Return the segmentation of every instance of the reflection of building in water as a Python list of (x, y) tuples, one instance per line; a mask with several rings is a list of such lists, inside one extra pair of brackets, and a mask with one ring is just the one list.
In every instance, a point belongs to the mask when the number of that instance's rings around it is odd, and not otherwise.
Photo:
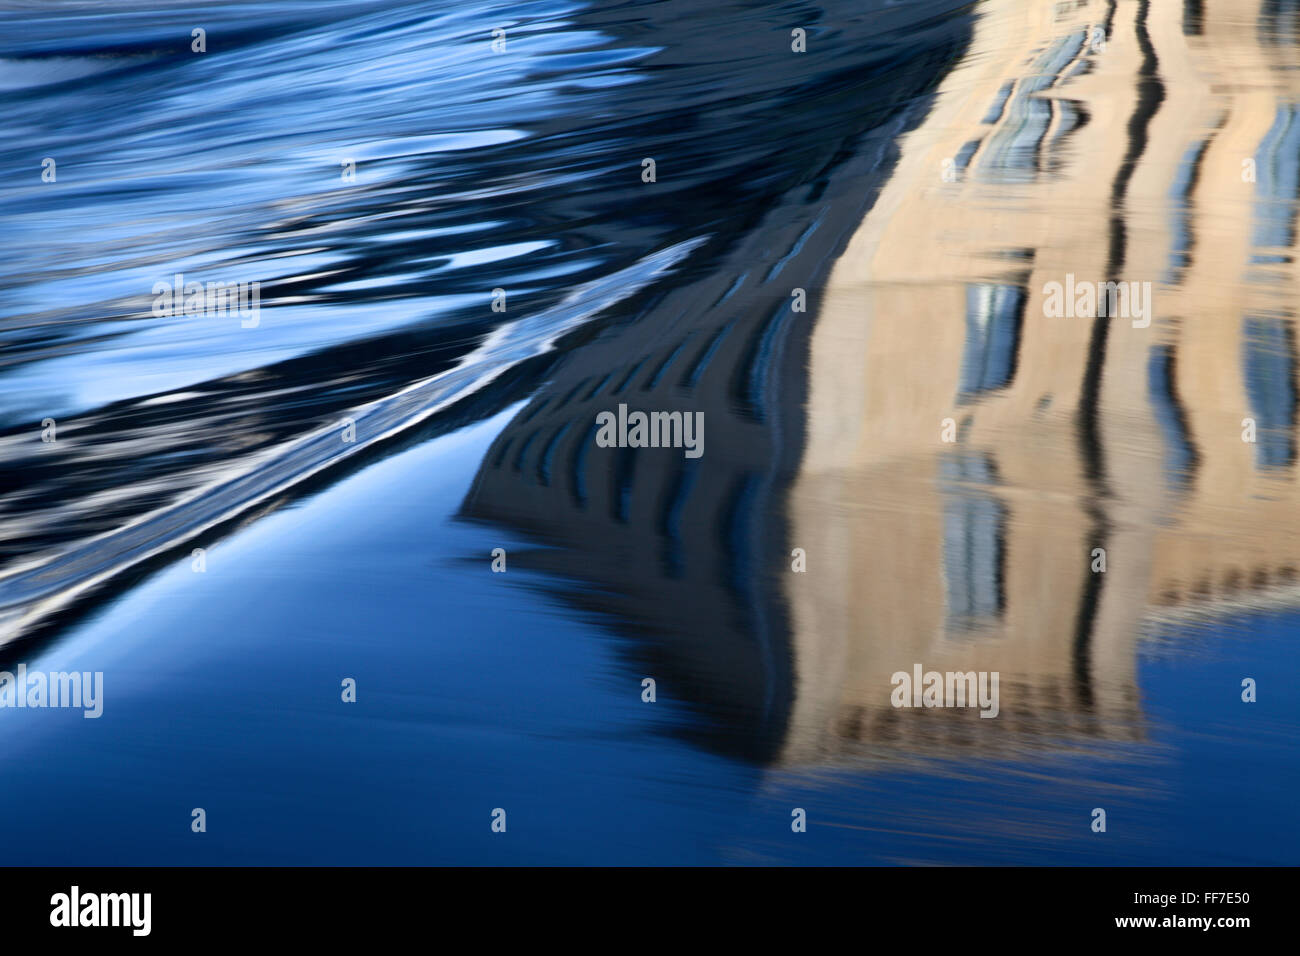
[[(861, 747), (943, 748), (955, 733), (988, 748), (1046, 735), (1129, 737), (1142, 733), (1134, 669), (1136, 637), (1152, 606), (1249, 596), (1292, 581), (1300, 564), (1295, 379), (1297, 88), (1295, 33), (1278, 38), (1275, 3), (1137, 4), (986, 4), (971, 56), (950, 76), (928, 121), (905, 138), (899, 168), (836, 267), (812, 340), (807, 449), (790, 505), (792, 543), (809, 551), (809, 573), (789, 578), (797, 696), (784, 758), (802, 762)], [(891, 674), (916, 662), (935, 670), (1000, 670), (1002, 717), (981, 721), (973, 713), (896, 711), (887, 704)], [(1154, 322), (1045, 316), (1044, 286), (1067, 278), (1153, 283)], [(1242, 442), (1243, 418), (1255, 419), (1258, 441)], [(950, 418), (959, 440), (944, 444), (941, 423)]]
[[(511, 567), (542, 570), (561, 583), (547, 586), (566, 601), (614, 621), (619, 633), (631, 637), (625, 653), (658, 682), (660, 695), (692, 701), (720, 748), (763, 760), (782, 735), (790, 697), (789, 653), (778, 587), (755, 561), (783, 545), (785, 534), (772, 504), (797, 463), (797, 446), (778, 444), (773, 438), (802, 429), (799, 398), (766, 386), (786, 359), (779, 346), (799, 326), (791, 321), (789, 300), (762, 281), (770, 262), (735, 282), (697, 282), (688, 288), (712, 307), (702, 316), (677, 292), (657, 308), (660, 315), (680, 315), (677, 323), (651, 328), (639, 323), (613, 330), (571, 353), (550, 381), (501, 433), (488, 452), (462, 509), (465, 517), (505, 526), (544, 545), (523, 555), (512, 549)], [(623, 403), (632, 411), (703, 411), (703, 457), (687, 458), (681, 448), (601, 448), (595, 443), (596, 416)]]
[[(683, 283), (653, 310), (667, 323), (622, 325), (575, 351), (495, 442), (464, 505), (464, 516), (507, 526), (543, 543), (527, 563), (548, 572), (565, 600), (598, 612), (630, 638), (625, 653), (705, 716), (707, 744), (756, 759), (804, 763), (872, 753), (891, 756), (1141, 737), (1136, 638), (1154, 608), (1257, 595), (1290, 580), (1300, 563), (1295, 434), (1296, 159), (1294, 33), (1281, 45), (1270, 0), (1192, 5), (1018, 2), (984, 4), (972, 53), (946, 81), (926, 121), (903, 137), (900, 161), (820, 291), (814, 267), (834, 252), (875, 161), (854, 160), (817, 201), (790, 201), (713, 275)], [(673, 449), (600, 449), (594, 442), (594, 416), (623, 402), (633, 410), (705, 411), (705, 456), (692, 461)], [(1000, 712), (892, 709), (890, 675), (919, 663), (928, 671), (1000, 671)], [(1044, 285), (1077, 281), (1152, 283), (1154, 321), (1046, 317)], [(817, 323), (790, 311), (789, 290), (807, 287)], [(807, 573), (790, 572), (791, 549), (807, 551)], [(1255, 419), (1258, 441), (1242, 442), (1242, 418)], [(948, 418), (957, 441), (941, 441)]]
[[(868, 121), (826, 153), (801, 186), (770, 209), (764, 223), (748, 231), (714, 268), (687, 275), (638, 321), (613, 326), (562, 358), (551, 380), (496, 438), (462, 507), (462, 516), (507, 528), (543, 545), (524, 554), (512, 549), (510, 567), (545, 571), (552, 594), (593, 613), (629, 639), (620, 649), (644, 674), (656, 678), (660, 699), (686, 701), (701, 719), (681, 728), (708, 746), (756, 760), (770, 760), (783, 739), (791, 704), (792, 671), (781, 576), (788, 572), (784, 501), (802, 449), (807, 338), (812, 317), (800, 300), (815, 296), (835, 255), (858, 225), (870, 198), (864, 184), (881, 180), (895, 132), (923, 116), (921, 93), (934, 83), (934, 69), (922, 63), (875, 79)], [(703, 413), (703, 457), (688, 458), (680, 448), (601, 448), (595, 443), (596, 416), (624, 404), (632, 411)]]

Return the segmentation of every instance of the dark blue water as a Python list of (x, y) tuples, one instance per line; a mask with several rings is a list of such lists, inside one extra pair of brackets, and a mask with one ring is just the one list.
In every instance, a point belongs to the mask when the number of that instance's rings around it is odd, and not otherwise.
[[(969, 50), (976, 13), (959, 1), (819, 3), (277, 3), (52, 5), (0, 11), (0, 454), (0, 668), (104, 673), (104, 716), (87, 721), (78, 710), (0, 708), (1, 809), (11, 824), (0, 860), (12, 864), (253, 864), (1294, 863), (1298, 611), (1249, 609), (1148, 634), (1137, 659), (1141, 733), (1081, 737), (1049, 730), (1008, 750), (890, 746), (884, 755), (792, 754), (800, 644), (784, 590), (788, 492), (803, 456), (810, 315), (789, 312), (790, 289), (818, 290), (897, 166), (900, 140), (934, 109), (936, 87)], [(592, 446), (592, 412), (630, 399), (707, 410), (706, 456), (643, 458)], [(155, 316), (153, 286), (179, 272), (206, 281), (261, 283), (257, 327), (227, 315)], [(1236, 697), (1246, 674), (1262, 688), (1251, 707)], [(1093, 806), (1111, 815), (1105, 837), (1087, 828)], [(809, 53), (791, 53), (791, 28), (807, 29)], [(808, 833), (791, 832), (791, 809), (807, 810)], [(191, 28), (205, 28), (207, 52), (191, 52)], [(642, 702), (642, 678), (654, 675), (659, 699)], [(507, 833), (491, 832), (494, 808), (508, 811)], [(191, 831), (192, 809), (206, 810), (207, 833)], [(509, 571), (491, 572), (495, 548), (507, 551)], [(343, 679), (356, 680), (356, 703), (339, 699)], [(56, 159), (57, 180), (41, 182), (43, 158)], [(57, 441), (40, 441), (45, 418), (57, 422)]]
[[(1178, 656), (1145, 658), (1138, 673), (1152, 732), (1145, 744), (880, 769), (767, 768), (684, 743), (679, 736), (693, 721), (668, 685), (654, 707), (641, 703), (640, 673), (626, 667), (619, 638), (558, 606), (544, 577), (483, 574), (476, 558), (513, 541), (455, 520), (455, 509), (501, 417), (397, 456), (234, 535), (212, 550), (208, 574), (195, 576), (184, 561), (156, 575), (40, 655), (45, 670), (101, 668), (106, 678), (105, 717), (87, 721), (76, 712), (9, 711), (4, 740), (11, 767), (0, 806), (25, 824), (10, 836), (8, 859), (15, 863), (408, 863), (481, 861), (491, 863), (1112, 863), (1118, 836), (1125, 862), (1159, 864), (1287, 863), (1294, 840), (1295, 765), (1277, 758), (1293, 746), (1281, 728), (1297, 713), (1295, 612), (1234, 621), (1212, 644), (1193, 632)], [(1224, 674), (1250, 673), (1268, 690), (1252, 712), (1239, 704)], [(1110, 842), (1086, 829), (1088, 809), (1110, 807)], [(340, 675), (358, 680), (357, 704), (339, 704)], [(500, 806), (509, 814), (506, 838), (489, 832), (490, 812)], [(208, 834), (190, 833), (190, 809), (208, 810)], [(809, 811), (808, 833), (790, 832), (792, 807)]]

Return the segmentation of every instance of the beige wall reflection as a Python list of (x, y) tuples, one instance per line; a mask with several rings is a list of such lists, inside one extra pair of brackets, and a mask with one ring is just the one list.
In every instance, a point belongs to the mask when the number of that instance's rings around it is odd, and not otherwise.
[[(1137, 639), (1151, 615), (1211, 611), (1239, 601), (1290, 600), (1300, 558), (1300, 494), (1297, 490), (1294, 309), (1297, 299), (1295, 168), (1300, 152), (1296, 38), (1271, 0), (1170, 4), (1021, 2), (984, 3), (971, 53), (946, 81), (928, 121), (906, 137), (896, 174), (838, 262), (812, 335), (807, 449), (790, 503), (791, 546), (807, 549), (808, 573), (788, 575), (798, 689), (784, 759), (795, 764), (859, 755), (1051, 745), (1144, 734), (1135, 667)], [(935, 670), (1000, 670), (1002, 713), (982, 721), (975, 710), (894, 710), (889, 676), (916, 663)], [(1144, 329), (1127, 320), (1045, 316), (1043, 288), (1066, 277), (1152, 283), (1154, 320)], [(1093, 548), (1105, 548), (1107, 572), (1092, 573)], [(957, 424), (957, 442), (941, 441), (944, 418)], [(1256, 420), (1257, 440), (1242, 442), (1245, 418)]]

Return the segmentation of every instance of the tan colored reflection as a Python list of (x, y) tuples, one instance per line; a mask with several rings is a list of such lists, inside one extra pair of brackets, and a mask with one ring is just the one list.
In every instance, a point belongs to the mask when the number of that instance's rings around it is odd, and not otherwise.
[[(929, 119), (905, 138), (896, 173), (837, 264), (812, 337), (807, 450), (790, 502), (791, 546), (807, 549), (808, 573), (788, 575), (797, 687), (784, 758), (799, 764), (854, 753), (996, 748), (1143, 735), (1135, 672), (1136, 642), (1152, 615), (1210, 610), (1235, 601), (1291, 600), (1291, 582), (1300, 566), (1300, 494), (1296, 478), (1293, 320), (1298, 290), (1293, 199), (1275, 172), (1300, 93), (1296, 39), (1270, 32), (1267, 1), (1208, 0), (1202, 22), (1186, 23), (1184, 4), (1120, 4), (1106, 31), (1107, 4), (1024, 1), (983, 5), (971, 52), (945, 82)], [(974, 710), (894, 710), (889, 676), (916, 663), (928, 669), (1001, 672), (1001, 716), (981, 721)], [(1151, 282), (1154, 319), (1145, 329), (1128, 320), (1046, 316), (1044, 285), (1076, 280)], [(1247, 417), (1261, 430), (1255, 444), (1241, 440)], [(1096, 547), (1105, 549), (1106, 573), (1091, 572)], [(942, 442), (943, 420), (952, 419), (960, 440)]]

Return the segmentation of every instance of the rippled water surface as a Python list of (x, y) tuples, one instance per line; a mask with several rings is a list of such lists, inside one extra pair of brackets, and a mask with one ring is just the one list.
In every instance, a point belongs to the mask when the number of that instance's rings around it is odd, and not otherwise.
[[(0, 708), (1, 808), (17, 825), (2, 855), (13, 863), (1295, 863), (1300, 584), (1296, 347), (1300, 60), (1296, 6), (1276, 0), (1156, 4), (1019, 0), (784, 3), (128, 3), (7, 4), (0, 18), (0, 668), (104, 673), (103, 717), (72, 710)], [(891, 706), (891, 674), (923, 669), (1000, 673), (1000, 713)], [(595, 417), (616, 407), (704, 413), (704, 452), (600, 447)], [(1143, 315), (1053, 314), (1049, 287), (1089, 282), (1149, 283)], [(159, 310), (157, 288), (181, 281), (259, 284), (257, 312)], [(209, 832), (190, 832), (191, 808), (207, 809)], [(494, 807), (510, 815), (505, 836), (489, 829)]]

